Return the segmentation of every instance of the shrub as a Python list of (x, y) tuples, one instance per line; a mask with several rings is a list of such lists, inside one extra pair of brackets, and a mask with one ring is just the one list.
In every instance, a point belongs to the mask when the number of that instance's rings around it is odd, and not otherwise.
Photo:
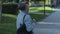
[(7, 4), (2, 4), (3, 9), (2, 7), (2, 13), (5, 13), (16, 14), (18, 13), (18, 6), (15, 2), (15, 4), (11, 3)]

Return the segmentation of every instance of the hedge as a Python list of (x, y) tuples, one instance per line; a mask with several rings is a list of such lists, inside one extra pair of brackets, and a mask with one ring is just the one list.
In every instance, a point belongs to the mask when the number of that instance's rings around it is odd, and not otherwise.
[(16, 14), (18, 13), (18, 4), (12, 4), (14, 3), (10, 4), (2, 4), (3, 9), (2, 7), (2, 13), (5, 13)]

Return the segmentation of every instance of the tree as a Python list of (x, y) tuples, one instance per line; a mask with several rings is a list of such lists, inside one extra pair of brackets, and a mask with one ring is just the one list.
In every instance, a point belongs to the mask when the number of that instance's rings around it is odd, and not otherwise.
[(5, 0), (0, 0), (0, 22), (1, 24), (2, 12), (2, 5)]
[(17, 3), (19, 3), (19, 0), (16, 0)]
[[(29, 0), (20, 0), (21, 1), (28, 1), (29, 3)], [(19, 0), (17, 0), (16, 1), (18, 4), (19, 2)]]
[(0, 21), (1, 23), (2, 12), (2, 1), (0, 0)]
[(40, 1), (46, 1), (44, 0), (30, 0), (32, 1), (36, 4), (39, 4)]

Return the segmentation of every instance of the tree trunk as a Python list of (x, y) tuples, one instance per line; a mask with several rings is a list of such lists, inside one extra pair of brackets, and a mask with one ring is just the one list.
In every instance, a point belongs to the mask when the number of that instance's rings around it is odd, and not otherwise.
[(0, 0), (0, 23), (1, 23), (2, 11), (2, 2)]

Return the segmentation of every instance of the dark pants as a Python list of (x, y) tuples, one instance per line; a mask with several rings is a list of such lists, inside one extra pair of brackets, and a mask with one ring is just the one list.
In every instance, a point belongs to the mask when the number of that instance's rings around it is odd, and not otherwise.
[(20, 29), (18, 29), (17, 32), (17, 34), (33, 34), (33, 32), (31, 30), (30, 32), (24, 31), (20, 31)]

